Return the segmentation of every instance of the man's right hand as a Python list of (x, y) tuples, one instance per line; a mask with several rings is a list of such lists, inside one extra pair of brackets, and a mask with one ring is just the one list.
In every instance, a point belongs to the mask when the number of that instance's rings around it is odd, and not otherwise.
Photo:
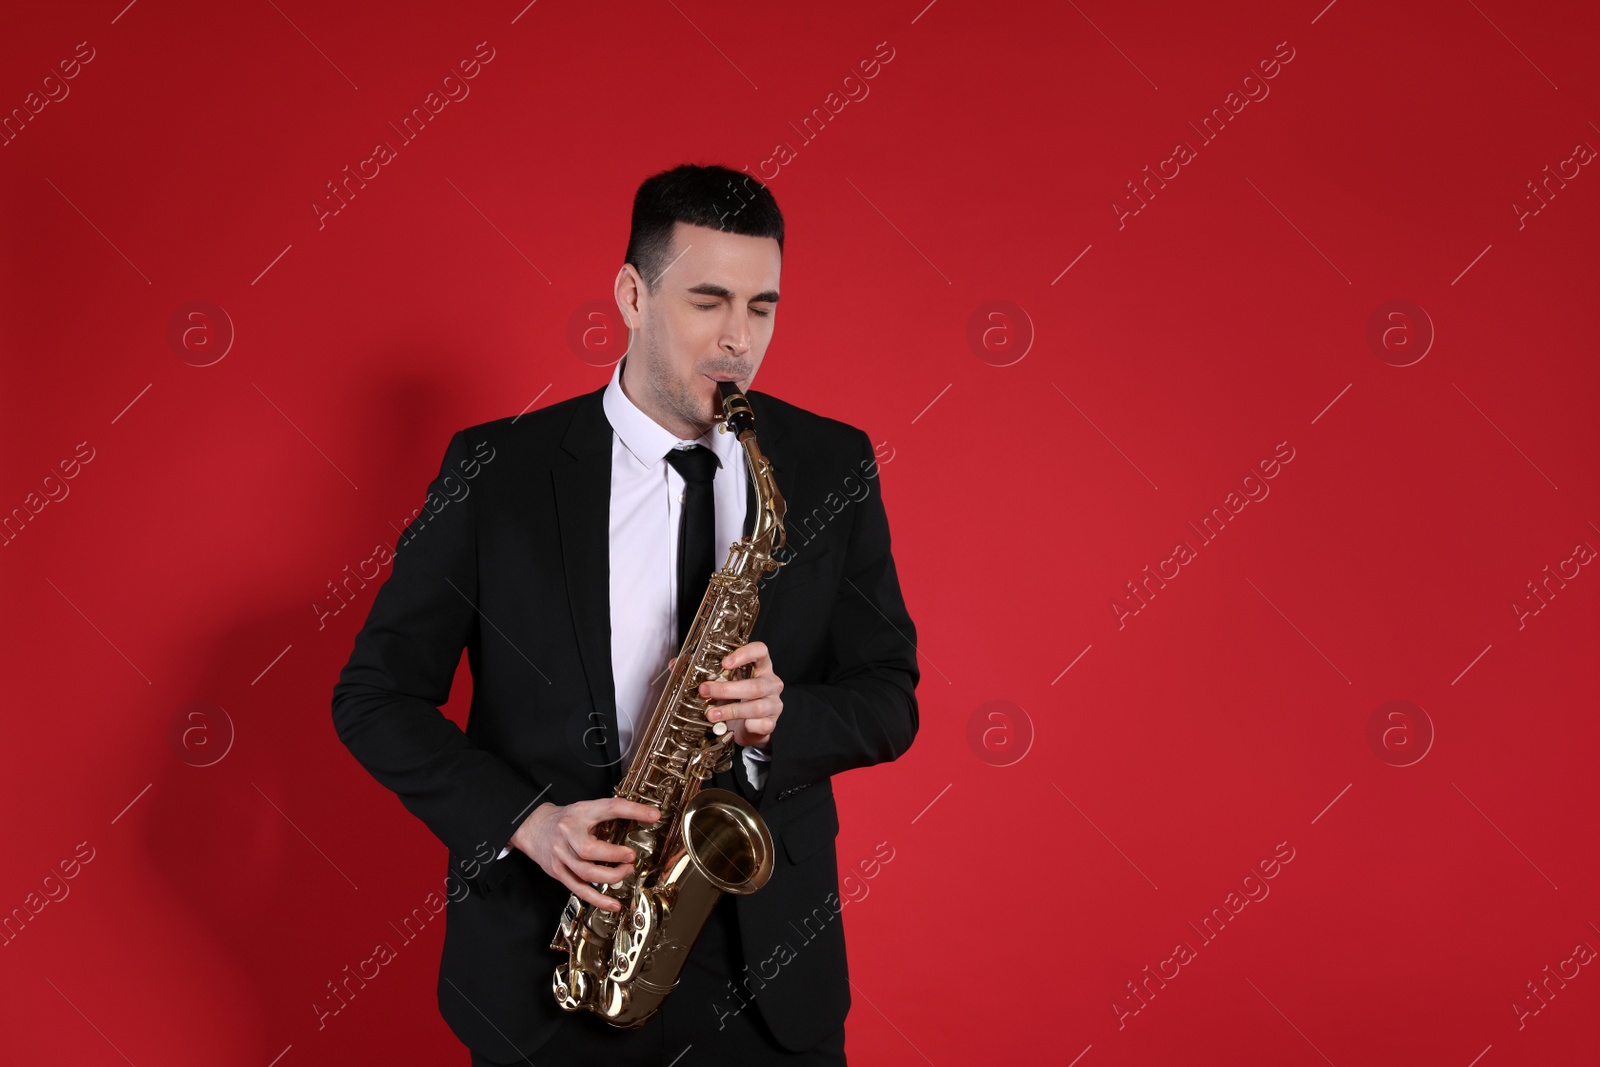
[(631, 847), (605, 842), (592, 835), (595, 825), (615, 819), (652, 823), (661, 817), (658, 808), (614, 797), (561, 806), (547, 801), (531, 812), (512, 837), (510, 844), (531, 858), (537, 865), (584, 901), (611, 911), (620, 911), (622, 905), (590, 884), (614, 885), (632, 873), (635, 855)]

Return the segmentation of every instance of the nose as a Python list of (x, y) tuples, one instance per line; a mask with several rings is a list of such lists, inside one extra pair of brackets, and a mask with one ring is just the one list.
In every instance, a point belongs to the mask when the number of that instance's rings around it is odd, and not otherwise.
[(736, 314), (727, 334), (722, 338), (722, 345), (726, 351), (737, 356), (741, 356), (749, 352), (752, 345), (748, 321), (742, 316)]

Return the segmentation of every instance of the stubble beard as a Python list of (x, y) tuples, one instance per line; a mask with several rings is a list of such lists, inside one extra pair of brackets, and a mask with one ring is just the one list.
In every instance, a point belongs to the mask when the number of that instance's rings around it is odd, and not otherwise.
[(657, 408), (670, 417), (693, 428), (693, 432), (684, 439), (699, 437), (713, 425), (701, 407), (703, 400), (674, 379), (653, 333), (647, 333), (643, 339), (648, 356), (645, 362), (646, 373), (644, 386)]

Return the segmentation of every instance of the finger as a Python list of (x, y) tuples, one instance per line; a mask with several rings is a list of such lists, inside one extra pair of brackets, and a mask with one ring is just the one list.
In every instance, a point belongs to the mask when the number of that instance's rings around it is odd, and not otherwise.
[(736, 743), (745, 747), (758, 747), (764, 745), (769, 740), (772, 731), (770, 725), (764, 728), (754, 725), (761, 723), (773, 723), (772, 719), (754, 719), (744, 723), (736, 723), (733, 728)]
[[(602, 824), (633, 820), (649, 822), (659, 818), (659, 809), (653, 805), (639, 803), (616, 797), (610, 797), (591, 801), (580, 802), (571, 806), (576, 812), (574, 818), (564, 825), (569, 840), (575, 840), (590, 836), (593, 831)], [(608, 834), (594, 834), (594, 836), (608, 836)]]
[(775, 691), (768, 675), (758, 678), (740, 679), (725, 681), (710, 681), (701, 683), (699, 696), (709, 699), (738, 700), (748, 700), (768, 695)]
[(614, 884), (635, 868), (631, 862), (613, 863), (585, 859), (570, 846), (558, 849), (555, 854), (558, 861), (571, 871), (581, 876), (587, 881)]
[(586, 882), (613, 885), (623, 880), (635, 870), (632, 864), (612, 866), (591, 863), (574, 858), (567, 861), (567, 869)]
[(708, 709), (707, 716), (709, 721), (745, 720), (774, 716), (776, 710), (772, 697), (763, 696), (757, 699), (733, 702), (717, 705)]
[(613, 797), (599, 802), (599, 812), (595, 817), (597, 822), (607, 819), (625, 819), (651, 823), (659, 820), (661, 813), (655, 806)]
[(730, 669), (747, 664), (757, 664), (768, 657), (767, 645), (760, 641), (754, 641), (741, 646), (726, 655), (721, 662), (724, 669)]
[(559, 880), (579, 899), (608, 911), (621, 911), (621, 903), (603, 893), (577, 875), (564, 868), (559, 873)]
[(589, 838), (568, 844), (569, 848), (577, 858), (591, 862), (632, 863), (636, 858), (633, 848), (622, 845), (610, 843), (594, 838)]

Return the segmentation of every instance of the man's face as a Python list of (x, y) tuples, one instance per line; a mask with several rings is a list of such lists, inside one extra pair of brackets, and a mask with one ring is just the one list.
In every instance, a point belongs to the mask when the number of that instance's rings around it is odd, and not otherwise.
[(673, 245), (655, 293), (651, 294), (632, 265), (625, 265), (616, 280), (616, 295), (625, 321), (634, 335), (623, 370), (623, 389), (631, 401), (659, 424), (686, 440), (695, 438), (707, 431), (722, 408), (716, 378), (734, 378), (742, 392), (750, 387), (773, 334), (782, 256), (776, 240), (730, 233), (679, 222), (674, 226)]

